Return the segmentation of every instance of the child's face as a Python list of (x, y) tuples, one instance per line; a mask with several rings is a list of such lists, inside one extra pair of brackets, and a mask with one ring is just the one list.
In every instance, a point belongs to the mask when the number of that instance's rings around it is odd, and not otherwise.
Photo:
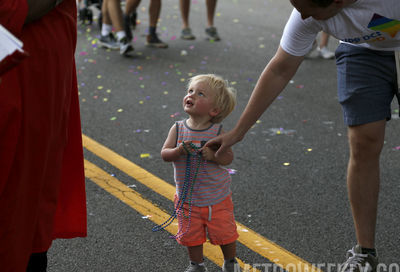
[(218, 110), (215, 106), (215, 93), (211, 90), (207, 83), (203, 82), (197, 82), (189, 86), (186, 96), (183, 99), (183, 107), (185, 112), (192, 116), (207, 116), (212, 117), (218, 114)]

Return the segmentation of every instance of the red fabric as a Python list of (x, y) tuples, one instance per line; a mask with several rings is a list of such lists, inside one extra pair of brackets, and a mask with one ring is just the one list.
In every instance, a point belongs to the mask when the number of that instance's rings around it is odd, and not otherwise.
[(1, 77), (0, 86), (0, 271), (5, 272), (24, 272), (31, 252), (42, 252), (48, 250), (54, 238), (86, 237), (86, 210), (85, 187), (79, 106), (74, 56), (76, 41), (76, 0), (66, 0), (41, 19), (24, 26), (27, 9), (26, 0), (0, 0), (0, 23), (16, 35), (23, 41), (25, 50), (31, 55), (19, 65)]

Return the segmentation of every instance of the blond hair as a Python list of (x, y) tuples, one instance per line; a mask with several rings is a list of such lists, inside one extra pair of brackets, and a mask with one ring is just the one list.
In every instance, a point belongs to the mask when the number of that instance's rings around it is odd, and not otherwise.
[(231, 87), (229, 87), (228, 81), (217, 75), (213, 74), (203, 74), (192, 77), (189, 81), (188, 84), (188, 89), (190, 86), (199, 82), (205, 82), (215, 94), (215, 105), (220, 112), (210, 120), (213, 123), (219, 123), (231, 113), (236, 105), (236, 91)]

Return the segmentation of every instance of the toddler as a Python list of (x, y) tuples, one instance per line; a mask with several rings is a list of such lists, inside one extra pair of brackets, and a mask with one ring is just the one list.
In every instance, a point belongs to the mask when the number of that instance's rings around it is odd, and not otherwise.
[(233, 159), (233, 151), (229, 149), (216, 159), (215, 151), (209, 148), (202, 148), (207, 141), (223, 133), (220, 122), (234, 110), (236, 102), (236, 97), (233, 90), (223, 78), (212, 74), (196, 75), (190, 79), (187, 92), (183, 99), (183, 109), (188, 114), (189, 118), (175, 123), (171, 128), (162, 149), (161, 154), (164, 161), (173, 162), (176, 187), (175, 205), (177, 212), (179, 227), (176, 237), (177, 242), (187, 247), (190, 259), (190, 263), (185, 272), (207, 271), (203, 259), (203, 244), (206, 240), (206, 232), (211, 243), (221, 247), (224, 257), (223, 271), (240, 272), (240, 267), (235, 258), (236, 254), (236, 242), (238, 235), (234, 217), (230, 186), (231, 178), (227, 170), (222, 167), (231, 163)]

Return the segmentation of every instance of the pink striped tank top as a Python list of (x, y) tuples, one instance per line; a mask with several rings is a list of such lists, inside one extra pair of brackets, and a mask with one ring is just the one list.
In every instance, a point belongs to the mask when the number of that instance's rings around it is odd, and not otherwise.
[[(215, 205), (223, 200), (231, 194), (230, 186), (231, 182), (231, 178), (228, 170), (211, 161), (206, 161), (205, 163), (201, 163), (195, 183), (192, 195), (192, 204), (199, 207)], [(188, 127), (185, 120), (176, 122), (177, 136), (177, 141), (176, 146), (180, 145), (183, 141), (192, 141), (192, 143), (199, 147), (203, 146), (207, 141), (219, 135), (222, 127), (222, 124), (213, 124), (208, 128), (204, 130), (194, 130)], [(179, 157), (179, 159), (173, 163), (174, 169), (174, 174), (176, 185), (176, 194), (180, 197), (181, 190), (184, 184), (187, 158), (186, 154)], [(187, 197), (186, 202), (190, 201)], [(192, 172), (196, 171), (192, 168)], [(190, 163), (196, 165), (198, 164)]]

